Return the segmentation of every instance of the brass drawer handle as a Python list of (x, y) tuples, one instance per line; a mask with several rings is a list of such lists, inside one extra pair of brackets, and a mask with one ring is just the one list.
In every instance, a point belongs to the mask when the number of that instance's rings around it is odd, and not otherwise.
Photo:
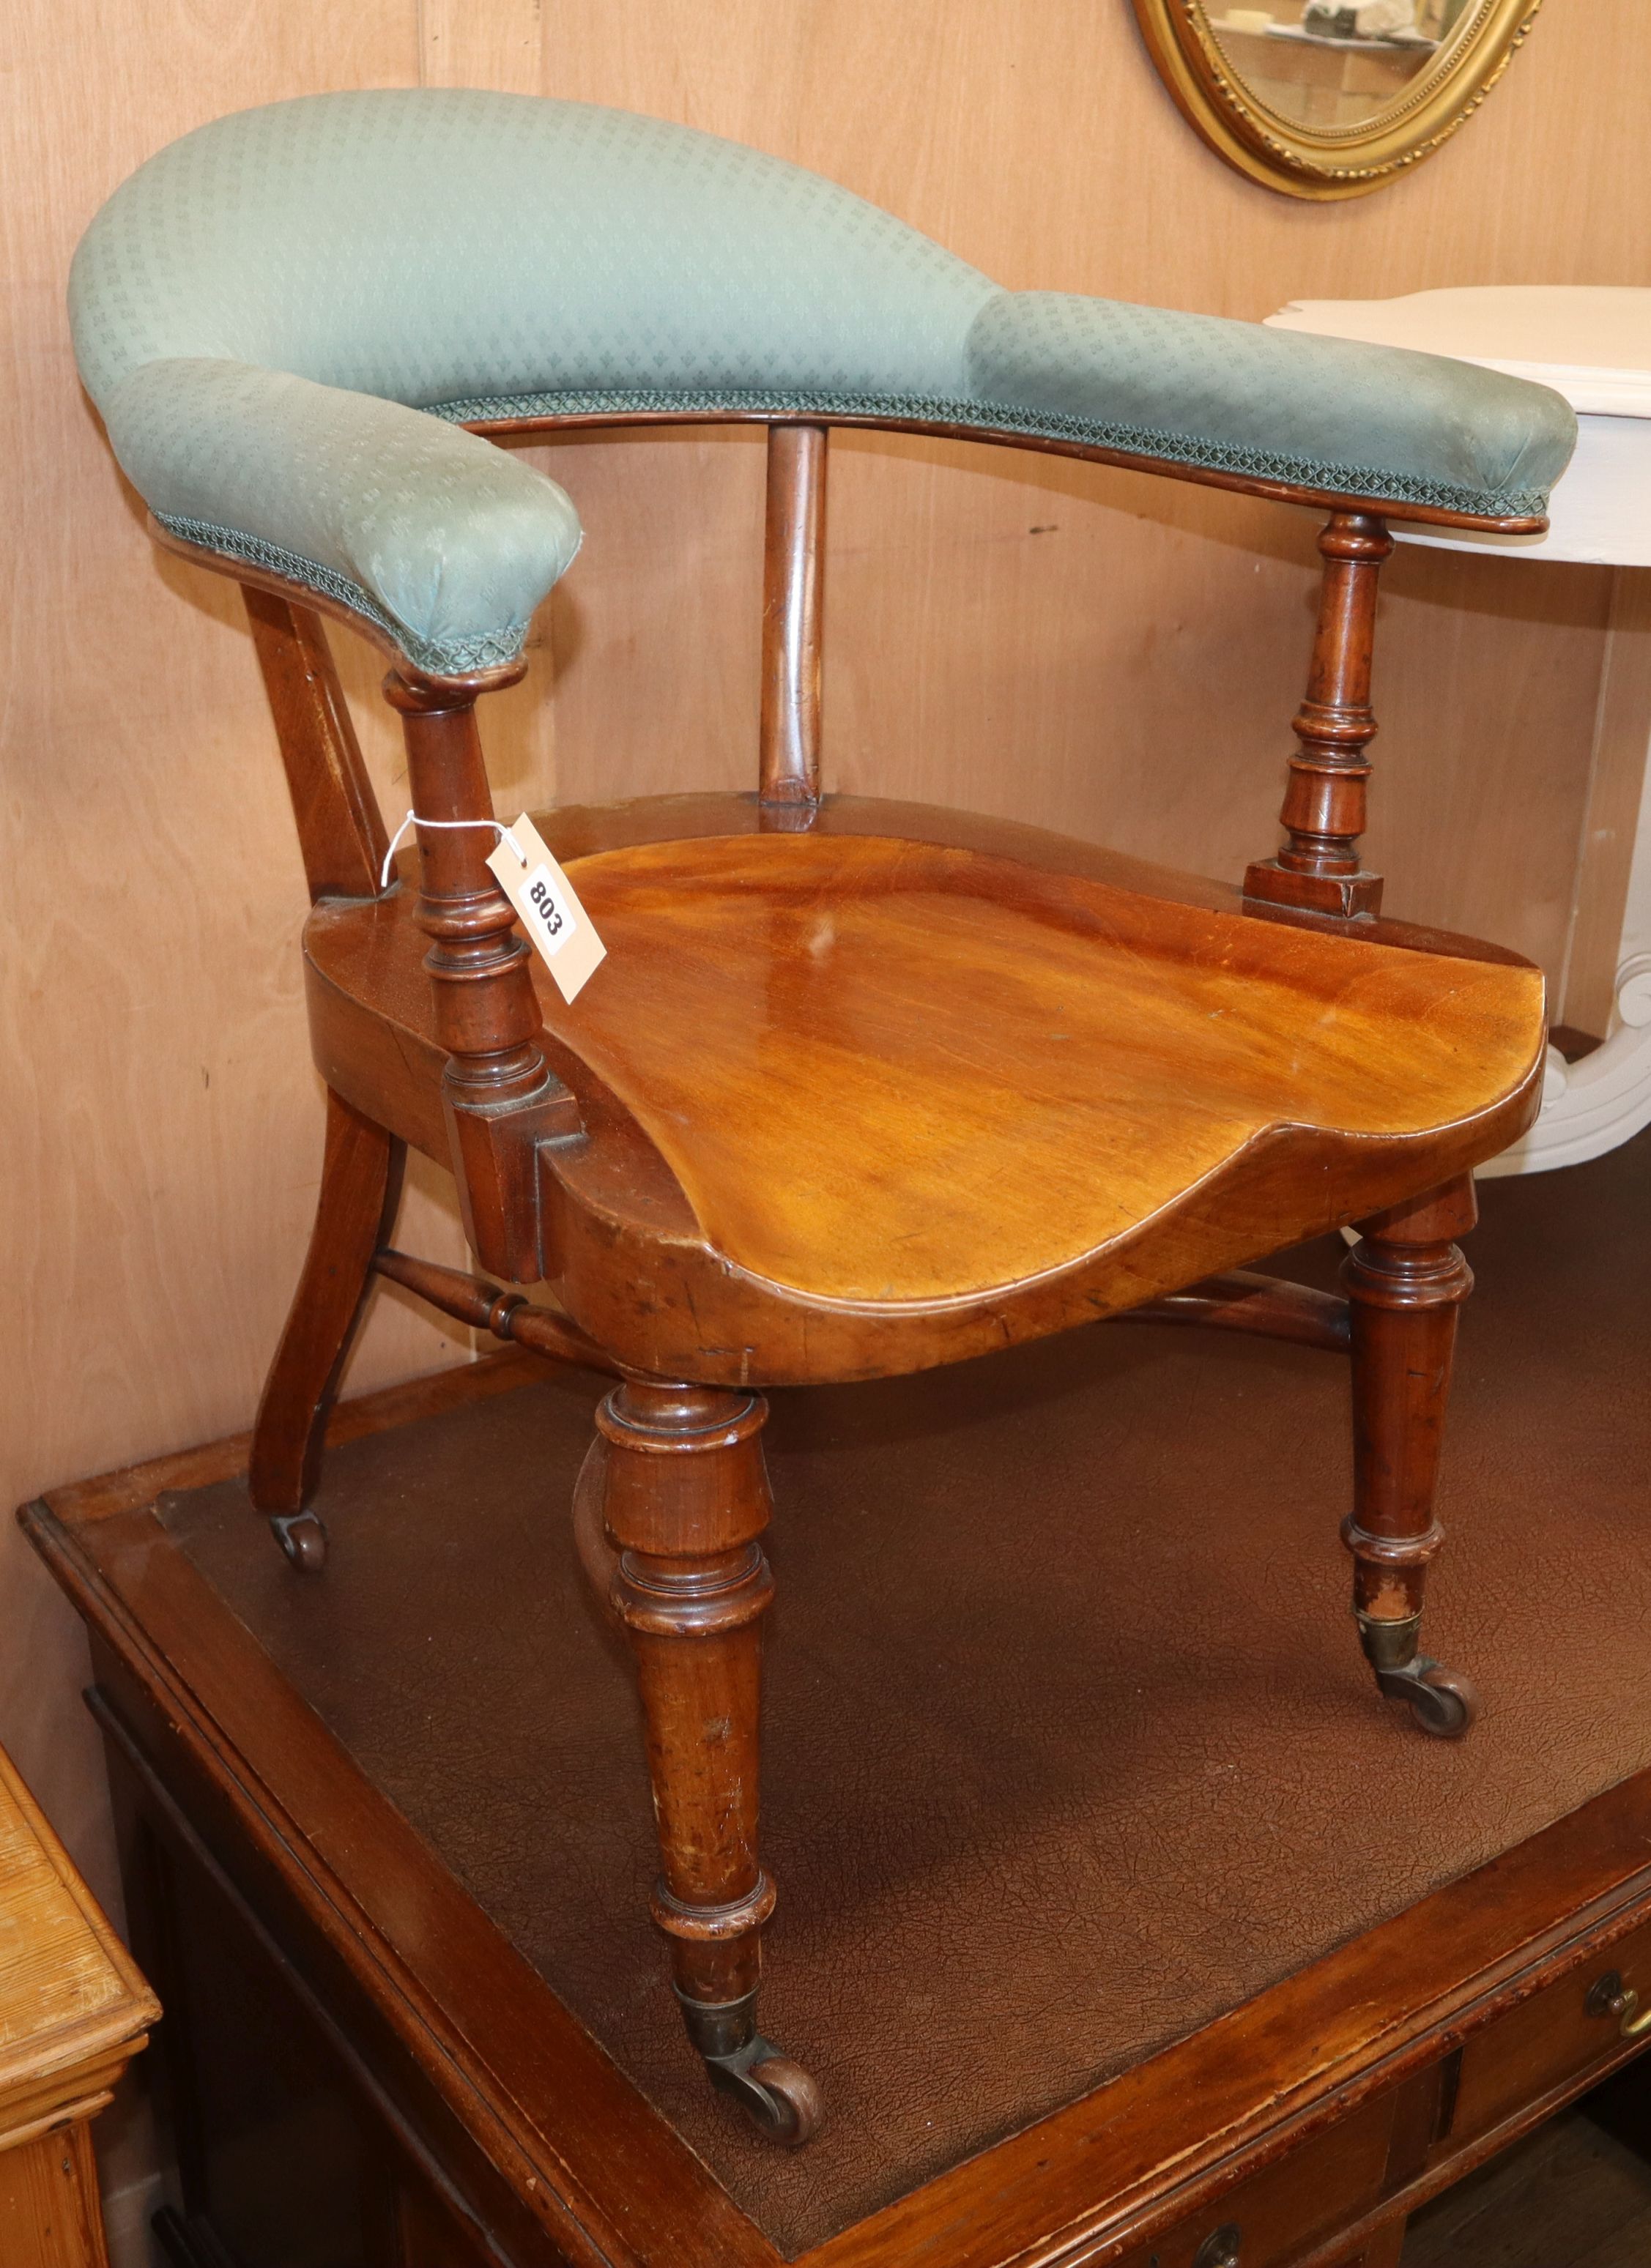
[(1194, 2258), (1192, 2268), (1242, 2268), (1241, 2258), (1242, 2233), (1237, 2224), (1227, 2223), (1216, 2229), (1202, 2244)]
[(1640, 1997), (1635, 1988), (1625, 1985), (1619, 1973), (1612, 1970), (1599, 1978), (1591, 1988), (1586, 2002), (1587, 2014), (1598, 2018), (1618, 2017), (1620, 2036), (1627, 2040), (1651, 2033), (1651, 2008), (1640, 2010)]

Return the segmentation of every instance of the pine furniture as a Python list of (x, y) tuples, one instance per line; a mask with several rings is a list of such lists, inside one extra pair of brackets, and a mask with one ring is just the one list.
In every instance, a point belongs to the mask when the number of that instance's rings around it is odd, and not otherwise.
[(4, 1751), (0, 1751), (0, 2257), (8, 2268), (108, 2268), (91, 2126), (160, 2013), (158, 2004)]
[[(759, 1625), (770, 1600), (763, 1389), (910, 1373), (1130, 1311), (1296, 1339), (1350, 1358), (1356, 1455), (1349, 1544), (1360, 1637), (1378, 1686), (1434, 1734), (1466, 1730), (1473, 1694), (1419, 1645), (1440, 1443), (1478, 1163), (1516, 1138), (1536, 1109), (1544, 1047), (1541, 975), (1505, 951), (1379, 918), (1381, 880), (1360, 865), (1376, 584), (1393, 514), (1434, 525), (1537, 528), (1575, 431), (1559, 396), (1464, 364), (1049, 292), (1012, 293), (848, 193), (770, 158), (652, 120), (525, 98), (427, 91), (316, 97), (216, 122), (151, 158), (92, 223), (70, 289), (80, 367), (161, 545), (244, 585), (314, 902), (304, 943), (314, 1057), (328, 1087), (325, 1171), (312, 1248), (257, 1418), (249, 1484), (296, 1568), (320, 1571), (327, 1539), (312, 1502), (339, 1366), (375, 1274), (508, 1341), (609, 1376), (574, 1506), (586, 1563), (630, 1644), (643, 1700), (662, 1872), (652, 1901), (689, 2034), (712, 2076), (774, 2137), (807, 2140), (822, 2114), (814, 2080), (756, 2026), (759, 1937), (776, 1897), (757, 1852)], [(1168, 873), (1022, 827), (822, 792), (819, 678), (827, 436), (841, 424), (947, 434), (1145, 468), (1309, 505), (1323, 514), (1323, 595), (1276, 856), (1257, 858), (1239, 888)], [(485, 862), (495, 835), (476, 703), (520, 676), (527, 619), (578, 549), (579, 521), (564, 492), (493, 443), (574, 427), (753, 420), (770, 432), (757, 792), (555, 811), (539, 822), (606, 941), (608, 959), (571, 1006), (543, 979)], [(327, 650), (322, 615), (377, 640), (405, 734), (419, 858), (394, 869)], [(390, 1243), (406, 1145), (452, 1166), (482, 1278), (431, 1265)], [(1339, 1294), (1232, 1272), (1295, 1239), (1360, 1223)]]

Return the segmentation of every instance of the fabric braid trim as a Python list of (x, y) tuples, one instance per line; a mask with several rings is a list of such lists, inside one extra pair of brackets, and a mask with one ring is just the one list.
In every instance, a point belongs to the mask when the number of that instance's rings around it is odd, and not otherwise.
[(840, 394), (824, 392), (594, 390), (470, 397), (429, 406), (429, 413), (452, 423), (471, 424), (515, 418), (679, 412), (835, 416), (971, 427), (988, 436), (1008, 431), (1350, 497), (1353, 500), (1419, 505), (1490, 519), (1541, 517), (1547, 510), (1549, 492), (1542, 488), (1487, 491), (1389, 470), (1229, 445), (1146, 426), (1100, 422), (1065, 413), (999, 402), (918, 396)]
[[(814, 415), (967, 427), (983, 434), (1021, 434), (1339, 495), (1367, 503), (1419, 505), (1489, 519), (1540, 517), (1547, 510), (1548, 492), (1541, 488), (1488, 492), (1363, 466), (1226, 445), (1139, 425), (1109, 423), (1010, 404), (921, 396), (842, 394), (822, 392), (595, 390), (465, 398), (431, 406), (428, 413), (453, 424), (482, 424), (517, 418), (646, 414)], [(527, 622), (451, 642), (424, 639), (394, 619), (363, 586), (334, 569), (240, 529), (157, 512), (158, 522), (185, 540), (322, 593), (385, 631), (418, 667), (438, 674), (462, 674), (512, 662), (523, 650)]]
[(388, 635), (416, 666), (437, 675), (462, 675), (506, 664), (519, 658), (527, 637), (527, 622), (448, 643), (423, 638), (390, 615), (362, 585), (324, 564), (245, 532), (200, 520), (157, 512), (154, 516), (159, 525), (188, 541), (246, 563), (317, 591), (366, 618)]

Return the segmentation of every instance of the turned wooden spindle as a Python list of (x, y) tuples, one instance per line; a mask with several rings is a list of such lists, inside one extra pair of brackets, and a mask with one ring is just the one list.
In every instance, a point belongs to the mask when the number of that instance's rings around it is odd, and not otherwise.
[(643, 1704), (662, 1871), (652, 1901), (653, 1918), (670, 1944), (675, 1989), (689, 2036), (713, 2078), (776, 2138), (800, 2143), (815, 2130), (821, 2107), (813, 2080), (761, 2035), (755, 2021), (762, 1933), (776, 1894), (757, 1858), (761, 1622), (774, 1587), (761, 1542), (771, 1504), (759, 1437), (768, 1412), (761, 1396), (701, 1387), (630, 1381), (608, 1395), (596, 1420), (605, 1448), (603, 1515), (608, 1540), (617, 1554), (609, 1601), (630, 1637)]
[(1250, 865), (1245, 878), (1245, 896), (1254, 901), (1343, 918), (1373, 916), (1380, 908), (1382, 879), (1361, 866), (1358, 843), (1367, 823), (1367, 748), (1377, 730), (1369, 696), (1379, 571), (1394, 547), (1384, 521), (1374, 513), (1333, 512), (1318, 540), (1324, 564), (1318, 622), (1306, 696), (1293, 725), (1300, 746), (1290, 760), (1290, 778), (1280, 815), (1286, 839), (1274, 858)]
[(1353, 1603), (1363, 1649), (1383, 1693), (1409, 1702), (1424, 1730), (1449, 1738), (1466, 1731), (1478, 1710), (1471, 1685), (1420, 1653), (1419, 1638), (1427, 1565), (1445, 1539), (1434, 1512), (1459, 1308), (1472, 1289), (1472, 1273), (1454, 1239), (1476, 1225), (1477, 1205), (1471, 1177), (1467, 1176), (1360, 1225), (1360, 1241), (1343, 1262), (1342, 1278), (1350, 1305), (1354, 1462), (1354, 1508), (1342, 1535), (1354, 1559)]
[(475, 696), (454, 688), (416, 686), (393, 670), (385, 679), (385, 696), (402, 716), (412, 808), (423, 824), (416, 828), (423, 865), (418, 922), (432, 942), (424, 962), (432, 982), (437, 1036), (447, 1051), (444, 1104), (468, 1238), (484, 1266), (518, 1283), (541, 1280), (548, 1270), (539, 1211), (537, 1140), (579, 1130), (573, 1099), (549, 1071), (539, 1042), (542, 1020), (530, 975), (531, 947), (514, 928), (512, 910), (486, 862), (497, 839), (490, 824), (492, 804), (475, 713)]
[(620, 1377), (624, 1374), (615, 1360), (568, 1319), (516, 1293), (444, 1265), (381, 1245), (372, 1257), (372, 1272), (399, 1284), (471, 1329), (486, 1330), (505, 1342), (518, 1344), (546, 1358)]
[(760, 727), (760, 801), (764, 807), (789, 806), (805, 821), (820, 797), (821, 671), (821, 608), (827, 438), (822, 427), (778, 424), (770, 427), (768, 440)]

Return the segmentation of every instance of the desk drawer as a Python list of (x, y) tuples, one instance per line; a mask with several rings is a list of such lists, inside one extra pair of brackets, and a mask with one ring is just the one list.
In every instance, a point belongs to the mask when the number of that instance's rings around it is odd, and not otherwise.
[(1589, 1990), (1610, 1970), (1618, 1971), (1625, 1986), (1637, 1988), (1640, 2010), (1651, 2007), (1651, 1925), (1647, 1925), (1580, 1965), (1490, 2026), (1463, 2050), (1460, 2083), (1446, 2147), (1453, 2149), (1496, 2126), (1621, 2051), (1620, 2018), (1588, 2012)]
[[(1385, 2175), (1393, 2111), (1392, 2097), (1374, 2101), (1330, 2131), (1228, 2191), (1215, 2204), (1176, 2224), (1151, 2243), (1127, 2254), (1118, 2268), (1213, 2268), (1216, 2260), (1235, 2259), (1238, 2268), (1279, 2268), (1355, 2220), (1380, 2198)], [(1215, 2241), (1222, 2230), (1236, 2230), (1236, 2248)]]

